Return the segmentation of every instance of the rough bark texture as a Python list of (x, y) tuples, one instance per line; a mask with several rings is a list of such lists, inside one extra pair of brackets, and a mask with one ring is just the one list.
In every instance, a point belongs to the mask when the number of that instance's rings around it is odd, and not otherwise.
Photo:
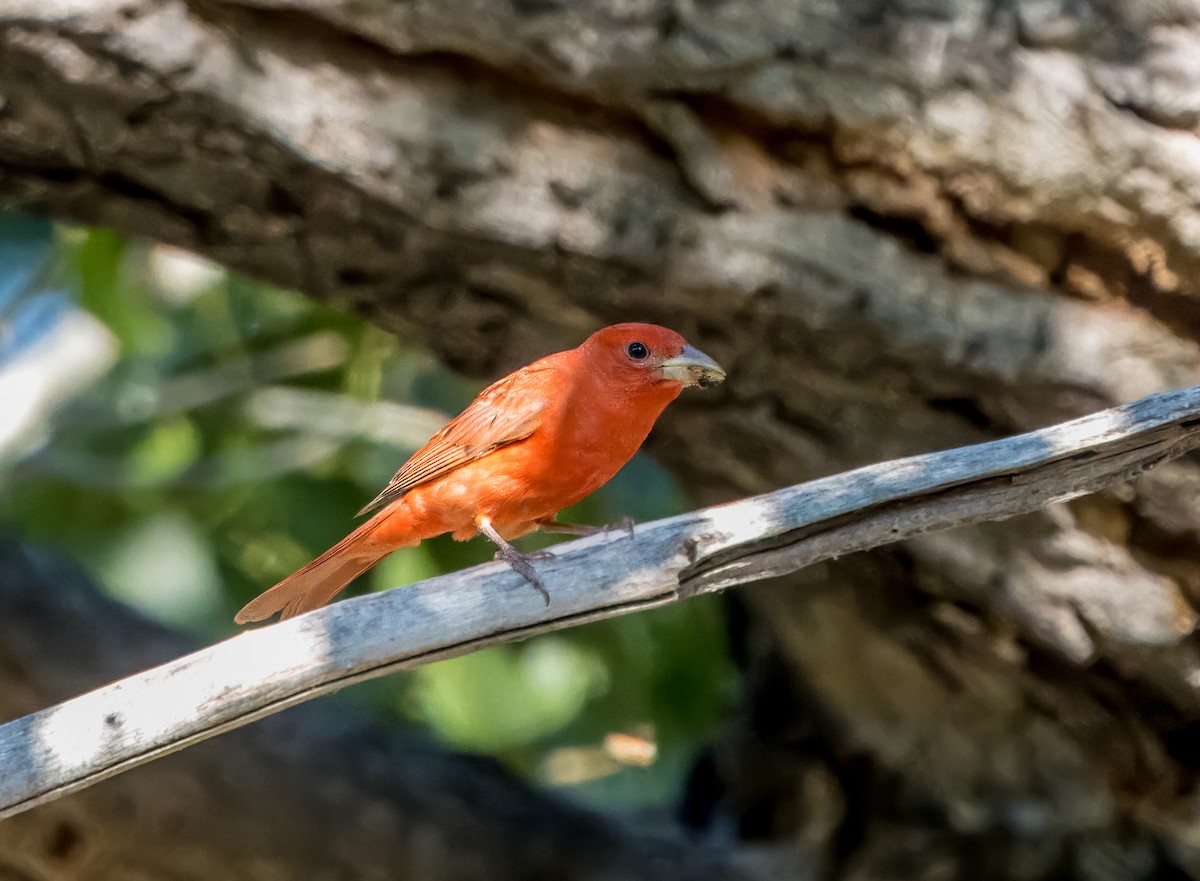
[[(600, 321), (638, 317), (673, 324), (729, 368), (730, 382), (667, 417), (654, 447), (704, 502), (745, 494), (853, 465), (992, 437), (1200, 379), (1200, 64), (1200, 6), (1191, 0), (867, 0), (744, 3), (731, 0), (412, 0), (3, 0), (0, 4), (0, 198), (59, 217), (114, 226), (193, 248), (235, 268), (353, 306), (474, 374), (494, 373), (578, 337)], [(994, 878), (1135, 878), (1173, 866), (1199, 877), (1200, 656), (1189, 630), (1200, 589), (1200, 463), (1194, 458), (1161, 468), (1128, 488), (1003, 525), (968, 529), (821, 566), (800, 592), (768, 585), (744, 592), (749, 690), (743, 719), (698, 770), (689, 810), (698, 823), (725, 808), (746, 838), (771, 844), (782, 864), (855, 878), (974, 876), (982, 864)], [(1170, 597), (1177, 616), (1147, 616), (1145, 597)]]

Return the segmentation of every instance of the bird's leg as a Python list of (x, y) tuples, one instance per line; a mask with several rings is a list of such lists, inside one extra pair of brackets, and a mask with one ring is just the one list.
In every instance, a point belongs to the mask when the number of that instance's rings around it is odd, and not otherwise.
[(620, 529), (628, 533), (631, 538), (634, 534), (635, 521), (629, 516), (625, 516), (615, 523), (599, 526), (562, 523), (552, 518), (538, 521), (537, 525), (539, 530), (547, 533), (572, 535), (585, 537), (600, 534), (607, 534), (616, 529)]
[(478, 517), (475, 522), (479, 531), (497, 545), (496, 559), (503, 560), (509, 564), (511, 568), (520, 574), (542, 595), (545, 605), (551, 604), (549, 592), (531, 564), (530, 560), (535, 558), (548, 559), (543, 555), (525, 554), (513, 546), (500, 535), (487, 517)]

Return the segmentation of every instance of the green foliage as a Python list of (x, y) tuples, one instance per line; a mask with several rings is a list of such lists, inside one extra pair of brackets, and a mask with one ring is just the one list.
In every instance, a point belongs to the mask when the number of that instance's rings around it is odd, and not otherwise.
[(505, 645), (430, 666), (418, 671), (412, 698), (414, 709), (448, 738), (462, 747), (500, 752), (511, 751), (534, 744), (547, 735), (560, 732), (580, 716), (590, 698), (606, 689), (608, 671), (599, 655), (567, 638), (549, 636), (517, 645)]
[[(79, 558), (110, 592), (150, 614), (210, 639), (232, 633), (232, 613), (243, 603), (344, 536), (359, 509), (391, 475), (420, 440), (381, 438), (337, 423), (330, 429), (302, 408), (292, 415), (258, 406), (254, 395), (273, 389), (324, 393), (318, 401), (386, 408), (388, 401), (456, 413), (481, 386), (450, 374), (425, 352), (402, 345), (376, 328), (301, 297), (176, 258), (169, 250), (126, 241), (106, 231), (65, 230), (52, 241), (49, 228), (21, 217), (0, 224), (0, 256), (24, 249), (11, 266), (31, 265), (54, 248), (49, 276), (61, 281), (118, 341), (122, 358), (102, 380), (52, 416), (45, 445), (1, 476), (0, 518), (31, 538), (59, 545)], [(419, 720), (456, 745), (489, 752), (550, 783), (582, 781), (579, 791), (597, 800), (644, 804), (666, 799), (698, 744), (708, 739), (725, 706), (730, 678), (719, 599), (708, 598), (476, 653), (350, 690), (349, 699), (369, 705), (382, 719)], [(626, 514), (645, 520), (681, 511), (684, 498), (668, 473), (639, 456), (609, 485), (563, 517), (578, 522), (609, 523)], [(493, 550), (481, 540), (458, 544), (444, 537), (392, 555), (356, 587), (389, 588), (490, 559)], [(631, 767), (603, 747), (607, 735), (632, 729), (652, 738), (659, 752), (648, 767)]]

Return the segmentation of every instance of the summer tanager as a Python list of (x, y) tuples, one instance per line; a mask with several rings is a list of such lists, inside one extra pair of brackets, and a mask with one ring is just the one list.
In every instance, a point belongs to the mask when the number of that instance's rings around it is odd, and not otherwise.
[(610, 479), (637, 452), (659, 415), (684, 387), (720, 382), (726, 374), (718, 364), (668, 328), (632, 322), (603, 328), (574, 349), (549, 355), (494, 382), (403, 465), (386, 488), (359, 513), (379, 511), (332, 548), (246, 605), (235, 617), (238, 624), (262, 620), (278, 612), (284, 619), (325, 605), (352, 580), (393, 551), (449, 531), (460, 541), (482, 533), (499, 547), (498, 556), (527, 578), (549, 604), (549, 596), (529, 560), (549, 556), (523, 554), (508, 541), (537, 530), (586, 536), (606, 528), (557, 523), (557, 512), (579, 501)]

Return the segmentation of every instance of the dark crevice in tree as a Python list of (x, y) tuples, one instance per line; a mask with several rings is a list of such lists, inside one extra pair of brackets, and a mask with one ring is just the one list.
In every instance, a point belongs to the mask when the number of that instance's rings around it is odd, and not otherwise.
[(881, 214), (864, 205), (859, 204), (848, 207), (848, 215), (901, 241), (919, 253), (932, 254), (938, 253), (939, 243), (917, 219)]

